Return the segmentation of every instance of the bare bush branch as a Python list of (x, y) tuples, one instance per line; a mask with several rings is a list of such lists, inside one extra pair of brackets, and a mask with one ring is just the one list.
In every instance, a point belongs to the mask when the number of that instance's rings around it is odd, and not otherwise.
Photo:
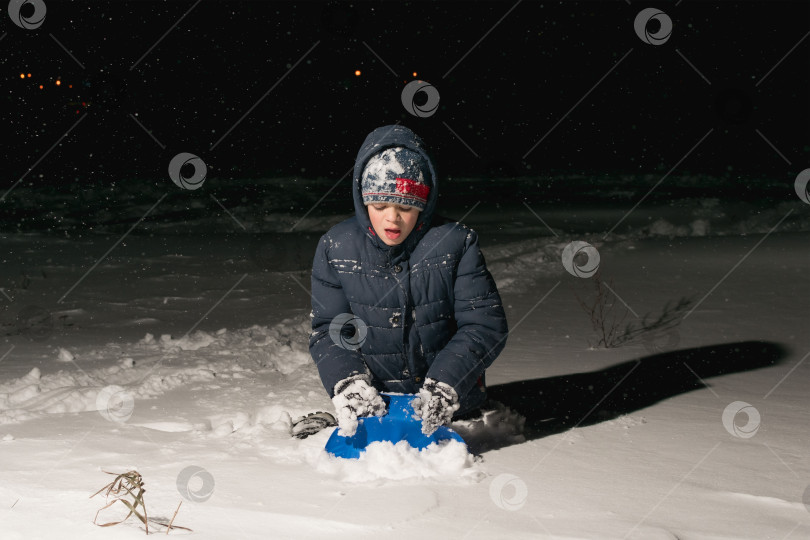
[(615, 295), (612, 278), (606, 284), (602, 279), (599, 271), (589, 280), (593, 287), (591, 294), (584, 298), (575, 291), (573, 292), (579, 304), (588, 316), (594, 331), (597, 335), (596, 347), (614, 348), (637, 341), (651, 334), (670, 331), (679, 325), (683, 314), (693, 303), (692, 299), (683, 297), (676, 301), (668, 301), (657, 315), (646, 314), (642, 317), (627, 321), (630, 309)]

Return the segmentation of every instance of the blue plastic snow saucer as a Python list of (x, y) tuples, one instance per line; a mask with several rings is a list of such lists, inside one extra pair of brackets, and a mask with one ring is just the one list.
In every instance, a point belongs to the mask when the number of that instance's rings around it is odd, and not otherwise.
[(388, 406), (387, 414), (380, 417), (364, 417), (358, 418), (358, 425), (356, 433), (350, 437), (345, 437), (338, 434), (339, 429), (335, 428), (325, 446), (326, 451), (340, 458), (357, 459), (370, 443), (378, 441), (389, 441), (395, 444), (400, 441), (407, 441), (410, 446), (417, 449), (423, 449), (435, 442), (451, 439), (456, 440), (466, 445), (462, 437), (448, 427), (442, 426), (429, 436), (424, 435), (421, 430), (422, 420), (415, 415), (411, 403), (416, 396), (412, 394), (394, 394), (382, 393), (381, 396)]

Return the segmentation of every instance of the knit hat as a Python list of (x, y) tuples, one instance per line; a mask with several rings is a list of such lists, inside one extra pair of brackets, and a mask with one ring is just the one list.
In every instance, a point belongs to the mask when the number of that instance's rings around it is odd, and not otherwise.
[(363, 201), (365, 205), (376, 203), (386, 203), (404, 206), (413, 207), (421, 211), (425, 210), (430, 189), (428, 184), (430, 172), (426, 159), (419, 153), (404, 147), (393, 147), (376, 154), (369, 159), (363, 171), (361, 179), (361, 188)]

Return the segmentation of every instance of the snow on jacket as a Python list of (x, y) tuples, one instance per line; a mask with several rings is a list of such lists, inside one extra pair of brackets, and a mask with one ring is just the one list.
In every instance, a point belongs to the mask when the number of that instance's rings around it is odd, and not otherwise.
[[(415, 393), (427, 377), (450, 384), (461, 398), (461, 414), (481, 404), (484, 399), (483, 374), (503, 349), (507, 335), (507, 323), (499, 294), (479, 249), (477, 235), (473, 230), (461, 224), (433, 218), (438, 192), (435, 169), (420, 138), (405, 126), (394, 125), (378, 128), (368, 135), (357, 156), (353, 177), (355, 216), (336, 225), (321, 238), (314, 258), (312, 276), (312, 329), (310, 351), (328, 395), (333, 396), (336, 383), (352, 375), (369, 374), (380, 391)], [(364, 167), (369, 158), (387, 148), (401, 146), (420, 152), (428, 162), (430, 193), (425, 211), (420, 213), (416, 227), (401, 245), (388, 246), (374, 233), (361, 195), (360, 182)], [(360, 319), (360, 333), (351, 338), (354, 328), (348, 323), (342, 329), (350, 346), (334, 333), (347, 318), (349, 313)]]

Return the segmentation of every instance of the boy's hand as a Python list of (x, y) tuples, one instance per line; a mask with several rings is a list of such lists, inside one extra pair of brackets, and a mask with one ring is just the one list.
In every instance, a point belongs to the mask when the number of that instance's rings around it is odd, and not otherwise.
[(349, 437), (355, 434), (358, 424), (357, 417), (368, 416), (383, 416), (386, 411), (386, 405), (375, 388), (370, 385), (370, 378), (366, 375), (357, 375), (339, 381), (335, 386), (335, 394), (332, 400), (336, 410), (336, 415), (339, 427), (338, 433), (342, 436)]
[(458, 396), (454, 389), (446, 384), (427, 377), (418, 395), (412, 402), (412, 406), (418, 416), (422, 418), (422, 432), (426, 435), (431, 435), (438, 427), (449, 423), (452, 418), (454, 412), (460, 408)]

